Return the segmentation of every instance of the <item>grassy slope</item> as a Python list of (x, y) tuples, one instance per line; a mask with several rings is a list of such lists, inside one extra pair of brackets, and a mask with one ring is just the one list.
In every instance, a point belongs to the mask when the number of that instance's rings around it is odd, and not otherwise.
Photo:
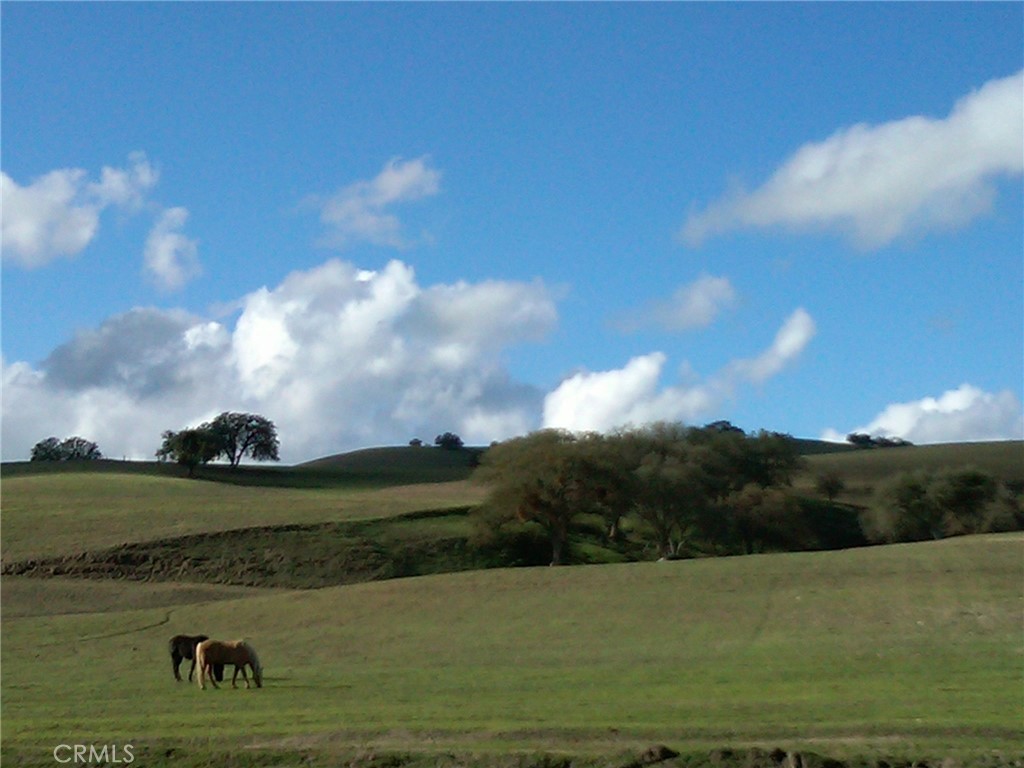
[[(292, 594), (164, 584), (3, 579), (3, 763), (17, 753), (52, 765), (45, 746), (72, 733), (104, 742), (117, 738), (207, 745), (205, 733), (216, 733), (217, 744), (257, 742), (276, 746), (607, 750), (657, 739), (678, 747), (752, 743), (808, 745), (828, 753), (939, 754), (1004, 749), (1023, 741), (1021, 586), (1024, 581), (1021, 536), (1000, 536), (869, 550), (589, 568), (504, 571), (404, 580)], [(476, 503), (484, 489), (462, 482), (393, 487), (425, 469), (375, 471), (364, 453), (361, 466), (275, 469), (215, 483), (180, 480), (164, 469), (97, 467), (85, 472), (3, 468), (3, 560), (242, 526), (384, 517), (412, 510)], [(265, 654), (269, 687), (258, 693), (208, 692), (173, 685), (164, 659), (166, 637), (178, 630), (249, 636)], [(813, 457), (801, 484), (809, 488), (817, 469), (838, 461), (854, 501), (893, 468), (973, 464), (1012, 480), (1023, 475), (1021, 443), (847, 452)], [(465, 466), (426, 471), (433, 480), (467, 476)], [(417, 459), (442, 452), (421, 448)]]
[[(1014, 534), (860, 550), (579, 568), (473, 572), (151, 609), (30, 617), (4, 617), (3, 632), (5, 758), (48, 756), (47, 750), (73, 733), (76, 738), (206, 748), (236, 744), (274, 748), (463, 750), (552, 749), (579, 752), (616, 750), (657, 741), (687, 749), (754, 744), (807, 748), (835, 755), (858, 753), (936, 757), (1020, 749), (1022, 662), (1020, 586), (1024, 577), (1024, 536)], [(267, 685), (262, 691), (201, 691), (170, 679), (165, 646), (168, 635), (186, 630), (250, 638), (264, 658)]]
[(865, 450), (853, 450), (807, 456), (807, 468), (799, 480), (798, 487), (804, 490), (812, 489), (815, 477), (826, 471), (836, 471), (844, 478), (847, 488), (841, 498), (857, 503), (864, 503), (869, 499), (871, 491), (884, 479), (894, 473), (919, 469), (934, 470), (972, 466), (988, 472), (996, 477), (1009, 482), (1024, 483), (1024, 441), (1003, 441), (997, 442), (948, 444)]
[(384, 517), (417, 510), (478, 503), (485, 490), (466, 481), (375, 488), (342, 486), (325, 488), (261, 487), (127, 473), (81, 472), (16, 476), (3, 479), (3, 561), (79, 552), (133, 542), (261, 525), (312, 523)]

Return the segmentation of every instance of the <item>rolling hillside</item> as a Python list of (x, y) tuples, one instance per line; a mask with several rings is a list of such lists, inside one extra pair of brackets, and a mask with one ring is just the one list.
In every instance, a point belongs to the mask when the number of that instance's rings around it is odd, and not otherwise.
[[(536, 753), (584, 756), (600, 765), (624, 765), (626, 756), (656, 742), (684, 753), (677, 766), (702, 764), (693, 757), (727, 746), (740, 762), (718, 759), (718, 766), (755, 765), (742, 755), (751, 747), (817, 752), (848, 759), (924, 760), (959, 765), (1014, 765), (1021, 755), (1021, 584), (1024, 577), (1024, 536), (1011, 534), (837, 552), (790, 554), (585, 568), (496, 570), (398, 580), (301, 592), (174, 596), (154, 594), (155, 584), (121, 584), (122, 604), (110, 605), (110, 594), (80, 591), (78, 612), (68, 615), (60, 603), (41, 616), (41, 595), (19, 580), (5, 592), (3, 706), (5, 765), (42, 765), (71, 723), (81, 737), (134, 744), (145, 765), (336, 765), (373, 754), (398, 767), (413, 754), (468, 756), (451, 764), (508, 765), (494, 755)], [(262, 691), (202, 691), (171, 678), (165, 645), (169, 634), (198, 631), (222, 637), (245, 636), (261, 651), (267, 677)], [(243, 762), (222, 762), (227, 753), (249, 756)]]
[[(465, 511), (485, 498), (486, 489), (468, 480), (473, 457), (431, 449), (366, 450), (297, 467), (211, 469), (202, 480), (187, 480), (165, 465), (3, 466), (3, 566), (52, 556), (87, 567), (94, 552), (126, 569), (71, 580), (40, 569), (32, 576), (3, 577), (3, 765), (51, 766), (53, 743), (71, 727), (86, 740), (135, 744), (141, 766), (355, 765), (376, 768), (483, 765), (489, 767), (632, 766), (653, 742), (683, 753), (666, 765), (771, 768), (784, 759), (810, 767), (816, 751), (860, 765), (907, 765), (921, 759), (953, 765), (1010, 766), (1024, 760), (1021, 585), (1024, 581), (1024, 535), (1012, 534), (853, 550), (569, 568), (501, 568), (379, 581), (377, 577), (436, 571), (372, 573), (383, 551), (420, 564), (467, 535)], [(975, 465), (1009, 480), (1021, 478), (1021, 442), (854, 451), (811, 456), (798, 487), (811, 492), (815, 474), (827, 467), (842, 472), (852, 502), (896, 468)], [(247, 636), (263, 654), (267, 684), (262, 691), (206, 691), (172, 681), (165, 639), (175, 632), (202, 632), (216, 636)], [(232, 578), (238, 568), (254, 573), (280, 559), (312, 568), (307, 587), (347, 581), (326, 568), (365, 568), (370, 582), (297, 591), (273, 587), (274, 578)], [(176, 565), (170, 554), (196, 564), (202, 582), (140, 576)]]

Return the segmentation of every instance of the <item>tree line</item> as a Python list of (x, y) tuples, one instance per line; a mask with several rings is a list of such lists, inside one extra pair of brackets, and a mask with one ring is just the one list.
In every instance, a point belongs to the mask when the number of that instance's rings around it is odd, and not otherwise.
[[(279, 461), (279, 441), (274, 423), (263, 416), (249, 413), (223, 412), (211, 421), (198, 426), (177, 431), (166, 430), (161, 434), (162, 442), (155, 455), (160, 462), (172, 461), (186, 467), (189, 476), (193, 477), (196, 467), (223, 458), (233, 467), (237, 467), (243, 458), (248, 456), (257, 461)], [(97, 460), (103, 458), (97, 444), (80, 437), (74, 437), (61, 441), (54, 436), (36, 443), (31, 452), (31, 461)]]
[(788, 527), (796, 518), (795, 498), (788, 490), (796, 471), (803, 465), (794, 442), (789, 436), (763, 431), (751, 436), (725, 422), (698, 428), (669, 423), (660, 423), (607, 434), (544, 430), (492, 446), (483, 455), (476, 477), (492, 486), (491, 494), (478, 514), (478, 538), (497, 537), (526, 523), (540, 528), (549, 541), (552, 565), (564, 562), (572, 525), (588, 514), (602, 518), (608, 539), (618, 539), (624, 519), (638, 521), (664, 557), (674, 557), (696, 544), (727, 543), (749, 553), (789, 537)]
[(827, 505), (799, 496), (792, 487), (793, 478), (805, 465), (796, 441), (788, 435), (765, 431), (749, 434), (725, 421), (700, 428), (664, 422), (606, 434), (544, 430), (494, 445), (484, 453), (475, 477), (491, 485), (490, 497), (476, 512), (475, 542), (482, 546), (506, 546), (530, 531), (544, 535), (553, 565), (567, 561), (570, 537), (576, 527), (600, 518), (608, 541), (619, 539), (624, 521), (634, 534), (647, 538), (662, 557), (818, 548), (823, 527), (834, 526), (833, 546), (853, 546), (870, 542), (908, 541), (977, 532), (1024, 529), (1020, 490), (1007, 487), (986, 473), (970, 468), (944, 470), (940, 473), (901, 473), (878, 488), (868, 508), (838, 507), (833, 501), (844, 489), (842, 478), (830, 472), (817, 477), (816, 487), (827, 499)]

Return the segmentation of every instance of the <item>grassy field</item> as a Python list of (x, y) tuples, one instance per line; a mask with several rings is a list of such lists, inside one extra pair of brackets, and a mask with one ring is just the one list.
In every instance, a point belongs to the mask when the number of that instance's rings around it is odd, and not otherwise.
[[(811, 748), (833, 755), (905, 755), (934, 758), (1021, 752), (1022, 683), (1021, 584), (1024, 577), (1024, 536), (1006, 534), (932, 543), (844, 551), (573, 568), (474, 572), (281, 594), (215, 595), (157, 606), (152, 585), (122, 584), (124, 610), (110, 608), (109, 594), (97, 594), (96, 612), (38, 614), (39, 593), (18, 585), (4, 596), (2, 705), (4, 762), (46, 757), (55, 744), (73, 739), (129, 743), (156, 751), (170, 745), (201, 752), (222, 745), (256, 751), (273, 749), (467, 751), (541, 750), (607, 753), (655, 741), (688, 749), (754, 745)], [(165, 645), (171, 633), (201, 630), (215, 636), (246, 636), (262, 652), (267, 686), (260, 691), (201, 690), (171, 680)]]
[[(560, 766), (559, 759), (621, 768), (646, 745), (663, 742), (684, 754), (674, 764), (695, 766), (714, 749), (785, 748), (851, 760), (952, 760), (961, 765), (1024, 765), (1024, 534), (1001, 534), (910, 545), (657, 563), (477, 571), (300, 591), (196, 584), (4, 577), (2, 587), (2, 765), (52, 766), (58, 743), (132, 744), (138, 766), (415, 765)], [(467, 481), (466, 466), (414, 469), (438, 482), (400, 485), (412, 475), (396, 465), (376, 473), (367, 455), (322, 466), (276, 470), (285, 481), (192, 481), (154, 470), (31, 473), (3, 468), (3, 561), (246, 526), (367, 520), (476, 503), (485, 490)], [(167, 637), (180, 632), (249, 638), (264, 658), (267, 686), (261, 690), (207, 690), (174, 681), (168, 668)], [(814, 456), (806, 477), (828, 462), (841, 462), (850, 489), (867, 488), (905, 461), (1004, 466), (1007, 478), (1020, 471), (1020, 443), (976, 450), (893, 449)], [(413, 519), (386, 535), (416, 537), (434, 518)], [(754, 763), (716, 758), (720, 767)]]

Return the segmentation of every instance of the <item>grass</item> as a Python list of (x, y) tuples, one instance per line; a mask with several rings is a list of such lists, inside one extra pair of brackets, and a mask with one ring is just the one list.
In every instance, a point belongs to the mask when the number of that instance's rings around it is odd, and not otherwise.
[[(132, 743), (140, 766), (366, 765), (371, 766), (486, 764), (492, 768), (563, 767), (553, 755), (570, 755), (576, 765), (623, 766), (646, 745), (663, 742), (684, 753), (675, 766), (704, 764), (712, 748), (808, 749), (844, 759), (956, 759), (964, 764), (1011, 765), (1024, 759), (1024, 535), (1004, 534), (913, 545), (688, 561), (466, 572), (298, 591), (192, 583), (5, 577), (2, 584), (2, 758), (4, 765), (51, 766), (56, 743)], [(284, 546), (286, 562), (321, 569), (331, 537), (345, 533), (395, 551), (465, 534), (464, 514), (408, 514), (470, 506), (482, 500), (486, 490), (468, 480), (468, 458), (431, 448), (361, 452), (295, 468), (210, 468), (204, 480), (185, 480), (174, 467), (116, 462), (74, 467), (3, 466), (3, 562), (192, 536), (185, 555), (212, 557), (217, 540), (244, 548)], [(1007, 480), (1024, 480), (1021, 442), (843, 452), (812, 456), (797, 488), (810, 493), (816, 471), (837, 467), (848, 483), (844, 501), (856, 502), (892, 470), (973, 464)], [(267, 685), (260, 691), (201, 691), (171, 678), (165, 640), (179, 632), (250, 638), (264, 657)], [(321, 535), (237, 543), (228, 530), (282, 525), (281, 531), (319, 530)], [(718, 757), (718, 767), (755, 765), (741, 755), (733, 765)]]
[[(70, 615), (4, 617), (4, 759), (28, 759), (71, 737), (147, 745), (175, 744), (201, 750), (227, 745), (255, 749), (470, 751), (567, 750), (587, 754), (626, 749), (654, 741), (692, 750), (726, 745), (807, 748), (832, 754), (910, 755), (934, 758), (1020, 751), (1022, 705), (1021, 581), (1024, 576), (1024, 536), (1016, 534), (859, 550), (572, 568), (474, 572), (162, 607)], [(205, 691), (172, 681), (167, 665), (165, 639), (177, 631), (201, 631), (216, 636), (249, 636), (266, 665), (266, 687), (259, 691)]]
[(69, 472), (8, 477), (2, 479), (3, 523), (2, 555), (4, 562), (80, 552), (114, 546), (126, 542), (144, 541), (255, 526), (305, 524), (387, 517), (427, 508), (440, 508), (477, 503), (484, 497), (484, 489), (465, 480), (408, 486), (303, 488), (241, 485), (126, 472)]

